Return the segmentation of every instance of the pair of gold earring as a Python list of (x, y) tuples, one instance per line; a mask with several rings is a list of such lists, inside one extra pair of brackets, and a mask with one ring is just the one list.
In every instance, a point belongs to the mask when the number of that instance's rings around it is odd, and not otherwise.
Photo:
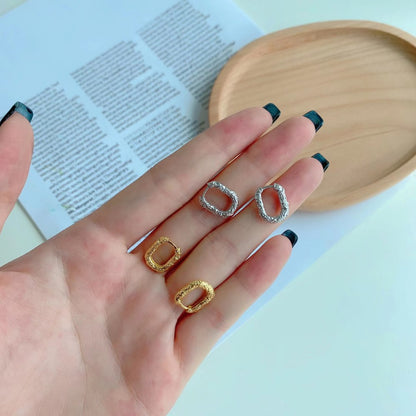
[[(214, 298), (215, 294), (213, 287), (209, 283), (199, 280), (194, 280), (183, 287), (175, 294), (175, 303), (183, 308), (188, 313), (194, 313), (200, 310)], [(147, 265), (153, 270), (159, 273), (163, 273), (167, 271), (178, 261), (181, 256), (181, 249), (171, 240), (167, 237), (163, 236), (158, 239), (145, 253), (145, 260)], [(153, 257), (154, 254), (159, 247), (164, 244), (170, 244), (174, 250), (174, 254), (163, 264), (159, 264)], [(204, 297), (196, 303), (189, 305), (185, 305), (182, 301), (184, 297), (197, 288), (203, 289), (205, 293)]]

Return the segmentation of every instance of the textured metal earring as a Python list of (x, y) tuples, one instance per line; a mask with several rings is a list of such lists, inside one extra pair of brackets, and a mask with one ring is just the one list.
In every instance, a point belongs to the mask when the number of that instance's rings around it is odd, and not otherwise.
[[(289, 212), (289, 204), (285, 192), (284, 188), (280, 185), (276, 183), (272, 185), (266, 186), (258, 188), (255, 194), (255, 198), (258, 210), (261, 217), (268, 222), (273, 223), (277, 223), (281, 222), (288, 216)], [(278, 194), (279, 199), (281, 207), (280, 215), (274, 217), (270, 216), (266, 213), (262, 197), (262, 192), (267, 189), (274, 189)]]
[[(235, 212), (237, 208), (238, 204), (238, 197), (236, 193), (225, 186), (219, 182), (215, 181), (212, 181), (208, 183), (206, 188), (200, 198), (200, 205), (214, 214), (223, 217), (227, 217), (232, 216)], [(221, 210), (216, 207), (210, 203), (206, 199), (206, 194), (210, 188), (214, 188), (218, 189), (226, 195), (231, 199), (231, 206), (226, 210)]]

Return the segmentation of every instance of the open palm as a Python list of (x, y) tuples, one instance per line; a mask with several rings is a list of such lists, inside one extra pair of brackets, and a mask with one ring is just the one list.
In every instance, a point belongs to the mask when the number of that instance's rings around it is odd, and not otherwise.
[[(311, 140), (315, 132), (313, 123), (305, 117), (291, 118), (263, 136), (272, 123), (270, 113), (262, 108), (251, 108), (229, 117), (200, 135), (174, 154), (160, 163), (94, 213), (22, 257), (0, 268), (0, 366), (1, 370), (0, 415), (166, 415), (189, 378), (218, 339), (273, 281), (290, 255), (292, 245), (287, 237), (279, 235), (270, 239), (250, 257), (251, 252), (278, 226), (261, 220), (253, 201), (231, 219), (216, 216), (200, 207), (199, 198), (207, 182), (213, 178), (237, 192), (241, 206), (252, 198), (256, 189), (283, 171), (277, 182), (285, 188), (292, 213), (320, 183), (323, 173), (321, 164), (314, 158), (301, 159), (288, 168), (301, 149)], [(33, 134), (29, 122), (16, 112), (0, 128), (0, 227), (4, 223), (25, 181), (31, 157)], [(144, 262), (144, 253), (160, 236), (167, 236), (183, 250), (181, 260), (168, 273), (155, 273)], [(216, 296), (205, 308), (194, 314), (188, 314), (173, 301), (177, 290), (196, 279), (208, 282), (215, 288)], [(278, 201), (273, 193), (265, 192), (264, 197), (268, 211), (279, 211)], [(210, 200), (218, 206), (226, 206), (227, 198), (218, 192), (210, 191)], [(170, 257), (167, 247), (162, 246), (157, 254), (160, 263)], [(134, 251), (128, 253), (128, 248), (152, 230)], [(199, 294), (191, 293), (186, 300), (191, 303), (198, 299)]]

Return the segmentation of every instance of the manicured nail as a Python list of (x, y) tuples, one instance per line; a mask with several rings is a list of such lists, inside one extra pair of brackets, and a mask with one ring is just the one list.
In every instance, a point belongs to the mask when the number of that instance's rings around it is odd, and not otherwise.
[(281, 234), (286, 237), (291, 241), (292, 247), (294, 247), (298, 240), (298, 238), (297, 234), (292, 231), (293, 230), (288, 229)]
[(0, 122), (0, 127), (13, 113), (17, 112), (24, 116), (30, 123), (33, 117), (33, 111), (28, 107), (27, 106), (20, 102), (16, 102), (2, 119)]
[(273, 123), (278, 119), (281, 113), (277, 106), (272, 103), (267, 103), (263, 108), (268, 111), (271, 115), (273, 120)]
[(314, 158), (320, 162), (323, 168), (324, 172), (326, 171), (329, 166), (330, 163), (329, 162), (322, 154), (318, 153), (315, 154), (311, 157)]
[(322, 118), (316, 111), (312, 110), (304, 114), (303, 116), (311, 120), (313, 123), (315, 127), (315, 131), (317, 132), (322, 126), (324, 121)]

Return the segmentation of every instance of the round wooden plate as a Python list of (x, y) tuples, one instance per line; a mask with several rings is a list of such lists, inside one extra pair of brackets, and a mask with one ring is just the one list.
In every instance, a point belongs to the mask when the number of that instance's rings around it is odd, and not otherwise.
[(299, 157), (304, 157), (320, 151), (330, 162), (330, 166), (321, 185), (302, 206), (303, 210), (313, 211), (339, 208), (365, 199), (391, 186), (412, 172), (416, 167), (416, 38), (398, 29), (378, 23), (362, 21), (337, 21), (312, 24), (279, 31), (260, 38), (245, 47), (230, 59), (216, 80), (211, 96), (209, 114), (211, 124), (241, 109), (252, 106), (262, 106), (272, 101), (283, 111), (280, 120), (314, 109), (324, 118), (324, 125), (313, 141)]

